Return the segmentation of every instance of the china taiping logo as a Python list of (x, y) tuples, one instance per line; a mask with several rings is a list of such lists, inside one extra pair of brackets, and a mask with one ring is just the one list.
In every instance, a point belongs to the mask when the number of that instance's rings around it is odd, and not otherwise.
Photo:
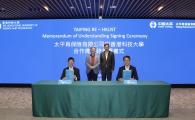
[(151, 29), (152, 28), (156, 28), (157, 27), (157, 23), (155, 21), (151, 21), (149, 25)]

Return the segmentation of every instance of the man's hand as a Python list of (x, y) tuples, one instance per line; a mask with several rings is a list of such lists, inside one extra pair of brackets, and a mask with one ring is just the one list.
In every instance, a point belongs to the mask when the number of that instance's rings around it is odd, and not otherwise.
[(121, 78), (120, 77), (118, 81), (120, 81), (120, 82), (124, 80)]
[(78, 81), (77, 80), (77, 78), (75, 74), (74, 76), (74, 80)]
[(66, 80), (66, 77), (63, 77), (62, 80)]

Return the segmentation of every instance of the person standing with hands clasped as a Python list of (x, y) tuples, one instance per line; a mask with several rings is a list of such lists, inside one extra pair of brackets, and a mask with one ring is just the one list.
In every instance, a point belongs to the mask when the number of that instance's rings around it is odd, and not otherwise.
[(110, 47), (108, 43), (105, 43), (104, 46), (104, 50), (100, 55), (100, 66), (102, 78), (102, 81), (107, 81), (105, 80), (110, 81), (112, 80), (112, 72), (114, 71), (115, 65), (115, 57), (113, 52), (109, 50)]
[(89, 81), (97, 81), (97, 79), (99, 71), (99, 63), (100, 65), (99, 55), (96, 54), (96, 49), (95, 47), (91, 47), (90, 50), (91, 53), (89, 53), (91, 54), (86, 56), (86, 62), (85, 60), (86, 65), (86, 69), (88, 80)]

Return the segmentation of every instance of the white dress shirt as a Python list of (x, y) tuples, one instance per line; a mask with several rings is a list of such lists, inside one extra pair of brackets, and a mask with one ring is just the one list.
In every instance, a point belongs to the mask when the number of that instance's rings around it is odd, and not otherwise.
[(125, 65), (125, 70), (130, 70), (130, 65), (126, 66)]
[(73, 67), (69, 67), (69, 71), (70, 70), (74, 71)]
[(106, 61), (108, 57), (108, 53), (110, 52), (105, 52), (105, 53)]

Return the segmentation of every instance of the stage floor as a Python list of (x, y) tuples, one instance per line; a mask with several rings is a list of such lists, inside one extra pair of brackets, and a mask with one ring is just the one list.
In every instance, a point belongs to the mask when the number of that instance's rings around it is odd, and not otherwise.
[[(31, 88), (17, 88), (1, 87), (0, 90), (0, 120), (74, 120), (77, 118), (43, 118), (33, 117), (32, 114), (32, 103), (31, 92)], [(195, 120), (195, 88), (172, 88), (171, 94), (170, 109), (170, 113), (168, 118), (152, 118), (152, 120)], [(126, 120), (126, 119), (131, 120), (151, 120), (151, 118), (130, 118), (122, 119), (124, 118), (118, 119), (119, 118), (113, 120)], [(93, 118), (92, 120), (112, 120), (114, 119), (112, 118), (99, 118), (95, 119)], [(87, 120), (91, 120), (90, 118), (87, 118)], [(82, 118), (80, 119), (84, 119), (86, 118)]]

